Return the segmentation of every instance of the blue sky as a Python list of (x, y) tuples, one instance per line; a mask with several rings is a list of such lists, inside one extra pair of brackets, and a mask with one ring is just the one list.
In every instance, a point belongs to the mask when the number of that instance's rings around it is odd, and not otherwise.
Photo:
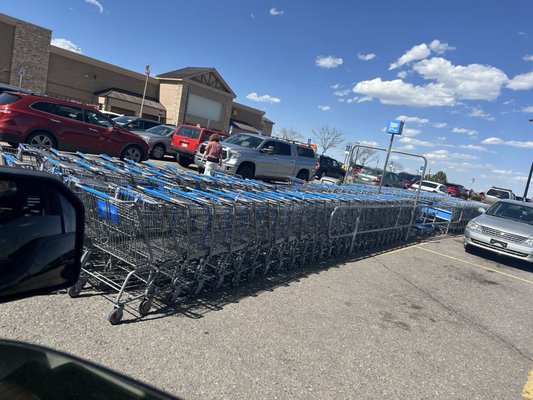
[[(390, 138), (383, 130), (387, 120), (399, 118), (405, 121), (404, 136), (395, 138), (394, 149), (425, 155), (433, 172), (444, 169), (449, 180), (483, 192), (493, 185), (510, 188), (522, 196), (533, 157), (533, 108), (533, 2), (524, 0), (498, 1), (392, 1), (218, 0), (191, 1), (83, 0), (28, 0), (10, 1), (0, 0), (0, 12), (52, 29), (55, 42), (89, 56), (142, 73), (148, 62), (154, 75), (189, 66), (215, 67), (237, 95), (236, 101), (267, 111), (265, 115), (276, 123), (275, 129), (294, 128), (308, 138), (313, 130), (325, 124), (343, 131), (347, 141), (387, 147)], [(411, 171), (419, 169), (420, 160), (403, 158), (395, 160)], [(343, 161), (344, 145), (327, 153)]]

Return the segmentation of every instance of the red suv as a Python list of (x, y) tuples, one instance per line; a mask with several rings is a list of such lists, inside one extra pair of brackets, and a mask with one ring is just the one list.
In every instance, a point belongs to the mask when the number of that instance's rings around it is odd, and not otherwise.
[(454, 197), (466, 198), (467, 196), (467, 191), (465, 187), (463, 185), (451, 183), (445, 183), (446, 188), (449, 194)]
[(147, 159), (149, 153), (147, 144), (141, 137), (121, 128), (91, 106), (31, 94), (14, 92), (2, 92), (0, 96), (0, 139), (15, 147), (19, 143), (26, 143), (37, 146), (51, 147), (67, 151), (79, 151), (88, 153), (105, 154), (140, 161)]
[(181, 166), (186, 167), (194, 162), (194, 157), (201, 143), (208, 140), (211, 135), (217, 133), (221, 138), (229, 136), (229, 133), (197, 126), (181, 124), (177, 129), (172, 138), (171, 145), (172, 150), (176, 151), (176, 159)]

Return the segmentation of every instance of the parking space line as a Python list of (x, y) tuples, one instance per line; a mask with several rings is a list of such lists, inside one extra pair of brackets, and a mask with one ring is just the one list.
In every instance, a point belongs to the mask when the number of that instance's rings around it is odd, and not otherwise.
[(523, 388), (522, 397), (526, 399), (533, 400), (533, 365), (529, 372), (527, 381), (526, 382)]
[[(518, 277), (514, 275), (481, 265), (474, 263), (455, 257), (445, 254), (432, 250), (426, 248), (420, 245), (415, 245), (416, 248), (438, 255), (476, 267), (502, 275), (508, 277), (521, 281), (528, 284), (533, 285), (533, 281)], [(532, 381), (532, 389), (533, 387), (533, 379)], [(533, 400), (533, 397), (530, 398)]]

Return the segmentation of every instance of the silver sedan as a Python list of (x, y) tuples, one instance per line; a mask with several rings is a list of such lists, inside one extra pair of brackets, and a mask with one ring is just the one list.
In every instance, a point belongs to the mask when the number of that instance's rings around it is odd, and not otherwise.
[(481, 248), (496, 253), (533, 263), (533, 204), (510, 200), (501, 200), (493, 205), (486, 211), (480, 208), (482, 214), (470, 221), (467, 225), (464, 235), (464, 246), (467, 251), (474, 247)]
[(176, 127), (172, 125), (158, 125), (143, 131), (132, 130), (132, 132), (142, 137), (146, 141), (149, 146), (150, 156), (151, 158), (160, 160), (163, 159), (166, 154), (173, 155), (176, 153), (170, 148), (171, 139)]

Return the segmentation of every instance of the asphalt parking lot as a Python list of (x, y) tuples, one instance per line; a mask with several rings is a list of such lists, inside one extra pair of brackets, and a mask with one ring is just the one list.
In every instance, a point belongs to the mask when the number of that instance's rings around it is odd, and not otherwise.
[(236, 288), (228, 288), (183, 302), (172, 308), (157, 308), (142, 320), (127, 314), (123, 323), (112, 327), (105, 317), (113, 305), (105, 296), (89, 290), (74, 300), (62, 293), (0, 305), (0, 337), (45, 345), (94, 361), (187, 399), (372, 399), (381, 398), (506, 399), (527, 397), (533, 385), (532, 363), (533, 319), (529, 302), (533, 295), (533, 268), (519, 263), (482, 254), (468, 254), (462, 249), (461, 236), (435, 239), (352, 260), (313, 266), (272, 277), (255, 279)]

